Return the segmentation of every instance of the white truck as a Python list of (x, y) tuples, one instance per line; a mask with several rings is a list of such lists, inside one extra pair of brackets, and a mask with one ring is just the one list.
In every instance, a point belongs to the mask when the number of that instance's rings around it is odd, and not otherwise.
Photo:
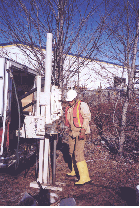
[[(37, 76), (38, 75), (36, 71), (25, 66), (8, 59), (1, 57), (0, 60), (0, 167), (8, 167), (14, 163), (17, 159), (17, 155), (15, 151), (19, 148), (20, 141), (16, 133), (17, 129), (20, 133), (20, 129), (24, 126), (24, 120), (26, 116), (27, 115), (33, 111), (33, 106), (32, 108), (33, 103), (29, 104), (31, 102), (33, 102), (33, 95), (32, 90), (35, 86), (36, 75)], [(31, 95), (25, 98), (24, 98), (26, 93), (27, 93)], [(30, 107), (26, 108), (25, 106), (27, 103)], [(8, 162), (7, 158), (9, 158)]]

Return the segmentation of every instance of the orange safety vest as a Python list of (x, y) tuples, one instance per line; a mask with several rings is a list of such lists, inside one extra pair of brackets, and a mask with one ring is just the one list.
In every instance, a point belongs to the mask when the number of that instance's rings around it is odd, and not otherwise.
[[(83, 118), (80, 112), (80, 105), (81, 101), (78, 101), (74, 107), (73, 110), (73, 122), (75, 126), (75, 127), (80, 128), (82, 127), (83, 123)], [(65, 113), (65, 125), (69, 127), (69, 123), (67, 117), (67, 112), (69, 108), (70, 107), (67, 107)]]

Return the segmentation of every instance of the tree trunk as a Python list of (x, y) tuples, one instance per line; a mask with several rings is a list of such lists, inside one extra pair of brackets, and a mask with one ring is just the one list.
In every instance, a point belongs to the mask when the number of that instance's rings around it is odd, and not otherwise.
[(122, 114), (122, 118), (121, 131), (119, 145), (119, 155), (122, 156), (123, 154), (123, 146), (125, 139), (125, 134), (126, 120), (127, 112), (129, 103), (127, 97), (126, 99), (123, 106)]
[(119, 147), (119, 153), (122, 157), (123, 153), (123, 146), (125, 139), (125, 135), (126, 119), (127, 112), (128, 110), (129, 100), (133, 98), (133, 93), (134, 85), (133, 78), (134, 80), (135, 65), (136, 59), (137, 47), (139, 35), (139, 18), (137, 17), (136, 33), (134, 41), (133, 49), (133, 53), (132, 60), (131, 68), (130, 69), (129, 62), (129, 31), (128, 29), (128, 34), (127, 51), (128, 49), (127, 55), (127, 59), (128, 75), (128, 93), (127, 93), (125, 101), (123, 106), (122, 115), (121, 132), (120, 136)]
[(137, 53), (137, 47), (139, 36), (139, 17), (137, 17), (137, 20), (136, 25), (137, 23), (136, 28), (136, 33), (134, 41), (133, 52), (132, 60), (131, 69), (131, 75), (129, 81), (129, 99), (132, 99), (133, 95), (134, 84), (133, 82), (135, 70), (136, 55)]

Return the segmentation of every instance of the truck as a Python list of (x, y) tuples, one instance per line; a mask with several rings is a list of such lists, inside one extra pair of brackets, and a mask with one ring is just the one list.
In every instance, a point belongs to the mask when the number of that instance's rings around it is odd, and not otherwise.
[(28, 151), (27, 148), (28, 144), (27, 139), (25, 135), (25, 131), (23, 132), (24, 127), (25, 129), (25, 118), (30, 115), (33, 115), (35, 111), (36, 105), (35, 106), (36, 100), (35, 102), (36, 96), (36, 76), (39, 74), (34, 70), (14, 61), (0, 56), (0, 168), (7, 168), (13, 165), (18, 166), (19, 161), (23, 159), (25, 155), (25, 151), (28, 152), (27, 157), (31, 156), (35, 151), (35, 147), (31, 145), (34, 142), (32, 137), (29, 147)]

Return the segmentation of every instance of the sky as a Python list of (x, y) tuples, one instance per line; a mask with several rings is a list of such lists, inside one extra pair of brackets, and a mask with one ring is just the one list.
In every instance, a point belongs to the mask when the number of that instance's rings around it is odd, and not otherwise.
[[(123, 4), (126, 0), (122, 1), (114, 0), (89, 0), (85, 1), (81, 0), (74, 3), (70, 0), (68, 5), (65, 6), (64, 15), (64, 52), (66, 52), (71, 43), (73, 44), (72, 48), (67, 52), (77, 54), (101, 60), (115, 62), (121, 64), (121, 61), (118, 62), (115, 58), (110, 59), (111, 53), (113, 48), (111, 42), (117, 51), (120, 50), (122, 51), (122, 41), (118, 42), (110, 36), (108, 37), (107, 28), (111, 28), (111, 19), (109, 15), (107, 15), (111, 13), (111, 17), (114, 18), (112, 22), (113, 24), (113, 30), (115, 33), (120, 35), (125, 34), (122, 29), (122, 25), (117, 26), (119, 17), (122, 21), (126, 20), (126, 15), (122, 17), (122, 12), (120, 13), (118, 12), (123, 11)], [(40, 45), (39, 39), (41, 40), (42, 46), (46, 46), (46, 34), (49, 30), (53, 33), (53, 37), (56, 38), (56, 25), (55, 14), (57, 17), (57, 10), (56, 5), (53, 0), (49, 8), (47, 1), (43, 1), (35, 0), (40, 3), (36, 6), (35, 4), (29, 5), (33, 1), (22, 0), (23, 4), (24, 11), (18, 8), (18, 4), (19, 0), (6, 0), (1, 2), (0, 3), (0, 27), (1, 31), (0, 36), (0, 43), (21, 42), (30, 43), (32, 38), (32, 40), (36, 45)], [(138, 0), (134, 1), (130, 0), (130, 9), (131, 11), (134, 3), (138, 3)], [(101, 25), (101, 19), (103, 20), (104, 17), (106, 22), (106, 27)], [(114, 5), (119, 2), (121, 3), (118, 10)], [(80, 28), (79, 23), (80, 20), (83, 20), (82, 24), (82, 29), (78, 30)], [(132, 23), (130, 23), (132, 27), (132, 35), (134, 30)], [(130, 19), (134, 17), (134, 13), (132, 13), (132, 17), (130, 14)], [(67, 28), (69, 24), (68, 37), (67, 34)], [(91, 11), (89, 18), (86, 18), (89, 13)], [(122, 38), (126, 41), (126, 35)], [(2, 6), (2, 2), (4, 2), (4, 9)], [(67, 18), (70, 13), (71, 18)], [(39, 20), (36, 18), (38, 13)], [(137, 65), (139, 62), (138, 57), (137, 59)], [(29, 11), (31, 12), (31, 16), (29, 15)], [(35, 22), (31, 21), (35, 18)], [(38, 26), (38, 22), (40, 22), (40, 26)], [(101, 31), (105, 28), (104, 32)], [(28, 21), (30, 17), (30, 23)], [(8, 11), (3, 11), (6, 9)], [(114, 30), (116, 27), (116, 32)], [(73, 40), (77, 37), (75, 41)], [(30, 38), (28, 35), (29, 32)], [(119, 46), (119, 49), (116, 48)]]

